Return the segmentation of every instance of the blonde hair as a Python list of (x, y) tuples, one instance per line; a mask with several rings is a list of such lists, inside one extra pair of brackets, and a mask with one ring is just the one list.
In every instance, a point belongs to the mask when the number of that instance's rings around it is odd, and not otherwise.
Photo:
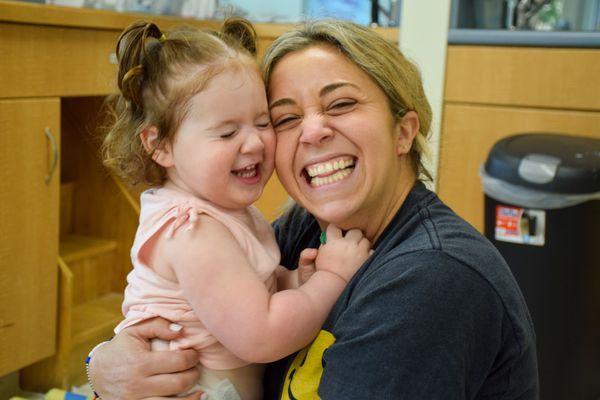
[(139, 135), (146, 127), (153, 126), (158, 128), (159, 142), (171, 140), (188, 111), (188, 102), (196, 94), (203, 90), (212, 77), (230, 67), (250, 66), (258, 68), (254, 59), (256, 54), (256, 34), (250, 22), (240, 18), (231, 18), (224, 22), (219, 32), (205, 31), (189, 27), (181, 27), (164, 34), (156, 24), (142, 21), (134, 23), (124, 30), (117, 41), (116, 51), (118, 62), (117, 80), (119, 91), (108, 98), (105, 104), (107, 114), (101, 151), (104, 164), (124, 179), (133, 184), (143, 182), (152, 185), (163, 183), (167, 172), (152, 160), (152, 154), (143, 147)]
[(307, 23), (298, 29), (288, 32), (277, 38), (267, 50), (262, 62), (263, 76), (268, 89), (272, 72), (277, 63), (287, 54), (322, 44), (329, 45), (339, 49), (341, 53), (366, 73), (383, 91), (388, 99), (392, 114), (400, 120), (410, 109), (417, 113), (421, 125), (412, 147), (410, 155), (415, 172), (431, 180), (431, 175), (423, 165), (422, 157), (429, 154), (427, 139), (430, 130), (432, 115), (431, 108), (424, 92), (420, 74), (415, 65), (405, 58), (398, 48), (370, 29), (350, 22), (337, 20), (321, 20)]

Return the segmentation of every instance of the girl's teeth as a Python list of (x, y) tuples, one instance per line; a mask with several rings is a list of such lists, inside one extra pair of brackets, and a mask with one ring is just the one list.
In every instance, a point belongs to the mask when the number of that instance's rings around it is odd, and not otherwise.
[(235, 174), (236, 175), (243, 178), (248, 178), (256, 176), (257, 172), (257, 170), (256, 165), (253, 165), (246, 167), (241, 170), (236, 171)]
[(256, 171), (254, 169), (253, 171), (245, 172), (241, 172), (237, 174), (239, 176), (243, 178), (248, 178), (252, 177), (256, 175)]

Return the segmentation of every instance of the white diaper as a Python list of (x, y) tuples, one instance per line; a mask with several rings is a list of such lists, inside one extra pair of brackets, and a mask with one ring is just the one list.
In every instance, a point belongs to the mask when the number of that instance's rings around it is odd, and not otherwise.
[(224, 379), (219, 381), (214, 385), (208, 386), (201, 384), (197, 384), (190, 392), (201, 390), (203, 393), (200, 400), (241, 400), (241, 398), (237, 391), (235, 387), (229, 379)]
[[(205, 393), (201, 396), (201, 400), (241, 400), (240, 396), (232, 382), (228, 378), (222, 379), (210, 371), (201, 369), (201, 377), (199, 383), (194, 386), (193, 388), (186, 392), (178, 395), (178, 397), (183, 397), (199, 390)], [(169, 342), (159, 339), (152, 339), (151, 344), (151, 349), (154, 351), (162, 351), (169, 350)]]

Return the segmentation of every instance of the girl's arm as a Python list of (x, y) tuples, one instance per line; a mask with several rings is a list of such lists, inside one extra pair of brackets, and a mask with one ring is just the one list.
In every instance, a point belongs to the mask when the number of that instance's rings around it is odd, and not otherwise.
[(284, 290), (271, 295), (248, 263), (246, 256), (231, 233), (221, 223), (209, 216), (201, 215), (198, 222), (192, 230), (178, 233), (171, 240), (161, 236), (157, 245), (157, 254), (171, 265), (186, 297), (197, 315), (211, 333), (227, 348), (238, 357), (250, 362), (267, 362), (279, 359), (305, 346), (316, 336), (331, 308), (348, 281), (369, 255), (369, 243), (358, 230), (349, 231), (344, 238), (338, 228), (328, 227), (328, 243), (322, 246), (316, 261), (319, 268), (305, 284), (296, 289)]

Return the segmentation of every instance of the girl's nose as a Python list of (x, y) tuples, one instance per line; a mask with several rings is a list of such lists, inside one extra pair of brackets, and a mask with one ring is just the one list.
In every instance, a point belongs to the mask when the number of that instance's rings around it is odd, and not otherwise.
[(303, 143), (313, 145), (319, 145), (327, 141), (333, 137), (333, 131), (326, 123), (326, 116), (314, 114), (316, 115), (305, 116), (302, 122), (301, 128), (302, 130), (300, 140)]
[(241, 153), (245, 154), (259, 152), (263, 150), (265, 146), (260, 133), (256, 130), (252, 130), (254, 131), (249, 132), (241, 147)]

